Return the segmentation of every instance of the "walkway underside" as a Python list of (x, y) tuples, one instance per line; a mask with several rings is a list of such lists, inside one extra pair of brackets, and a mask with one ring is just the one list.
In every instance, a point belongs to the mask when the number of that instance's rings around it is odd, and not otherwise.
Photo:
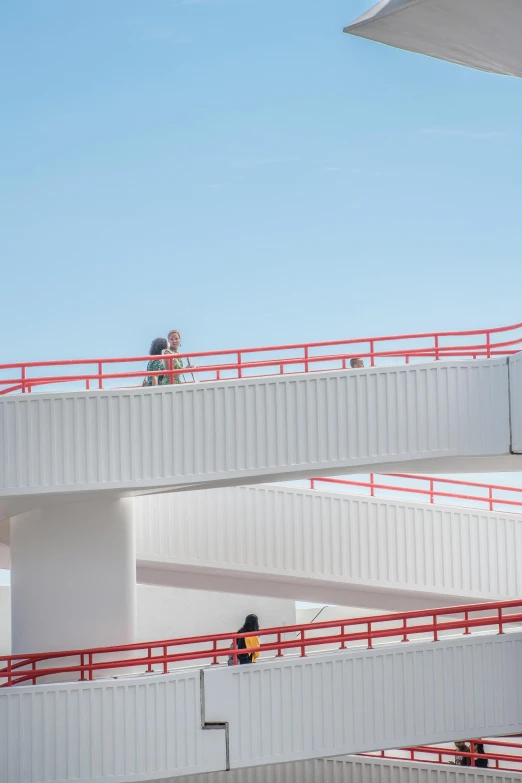
[(45, 504), (81, 500), (100, 493), (115, 497), (162, 491), (241, 485), (320, 475), (337, 475), (369, 469), (375, 472), (456, 472), (522, 470), (522, 457), (513, 455), (519, 441), (518, 374), (510, 384), (507, 358), (471, 361), (441, 361), (436, 363), (298, 375), (266, 377), (164, 387), (4, 396), (0, 400), (0, 520)]
[(522, 594), (522, 570), (516, 566), (522, 561), (522, 517), (513, 514), (370, 497), (280, 486), (263, 485), (144, 497), (134, 500), (138, 581), (153, 584), (278, 597), (398, 611), (471, 602), (516, 598)]

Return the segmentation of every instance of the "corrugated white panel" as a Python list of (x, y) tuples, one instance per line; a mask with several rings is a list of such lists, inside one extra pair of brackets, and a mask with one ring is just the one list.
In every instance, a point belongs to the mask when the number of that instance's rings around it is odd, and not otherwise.
[(60, 781), (124, 783), (226, 768), (225, 730), (204, 731), (201, 727), (200, 671), (127, 680), (11, 688), (0, 691), (0, 783), (53, 783)]
[(513, 453), (522, 453), (522, 353), (509, 357), (509, 376), (510, 398), (511, 425), (512, 441), (511, 445)]
[(455, 604), (461, 601), (512, 598), (522, 595), (522, 517), (478, 510), (381, 499), (268, 485), (259, 485), (139, 497), (134, 502), (137, 537), (138, 579), (152, 583), (291, 597), (300, 600), (318, 600), (350, 606), (403, 609), (443, 602)]
[[(177, 783), (520, 783), (522, 778), (518, 773), (500, 772), (493, 770), (469, 770), (463, 767), (439, 766), (422, 763), (414, 763), (385, 759), (365, 759), (358, 757), (351, 757), (344, 759), (319, 759), (238, 770), (233, 770), (228, 773), (213, 773), (185, 778), (177, 778)], [(157, 783), (170, 783), (164, 780)]]
[(522, 633), (497, 636), (479, 636), (427, 644), (399, 644), (377, 650), (313, 656), (309, 658), (207, 670), (205, 674), (205, 720), (226, 719), (230, 725), (230, 757), (232, 769), (317, 757), (441, 742), (453, 739), (518, 733), (522, 731)]
[[(0, 399), (0, 497), (93, 490), (132, 491), (155, 487), (256, 483), (262, 478), (280, 479), (289, 476), (334, 473), (362, 465), (475, 455), (505, 455), (509, 452), (508, 375), (506, 359), (469, 362), (439, 362), (422, 365), (249, 379), (147, 389), (34, 394), (6, 396)], [(3, 515), (17, 513), (3, 503)]]

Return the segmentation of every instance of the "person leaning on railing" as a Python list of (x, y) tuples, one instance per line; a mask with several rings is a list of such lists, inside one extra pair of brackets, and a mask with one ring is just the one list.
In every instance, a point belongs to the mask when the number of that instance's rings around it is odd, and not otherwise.
[[(159, 356), (166, 350), (168, 345), (166, 339), (160, 337), (154, 339), (151, 344), (149, 352), (149, 355), (154, 356)], [(152, 375), (146, 377), (143, 382), (142, 386), (149, 386), (166, 385), (170, 383), (169, 375)], [(158, 359), (150, 359), (147, 365), (147, 370), (152, 372), (165, 371), (166, 369), (166, 364), (164, 360)]]

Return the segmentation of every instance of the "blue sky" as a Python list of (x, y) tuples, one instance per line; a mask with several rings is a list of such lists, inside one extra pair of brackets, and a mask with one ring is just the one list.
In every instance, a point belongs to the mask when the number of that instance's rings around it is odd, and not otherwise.
[(151, 339), (175, 327), (182, 331), (187, 351), (437, 329), (486, 327), (521, 320), (520, 218), (522, 207), (522, 86), (517, 80), (475, 72), (344, 35), (341, 28), (369, 6), (363, 0), (45, 0), (4, 0), (0, 14), (0, 150), (0, 244), (3, 328), (0, 332), (0, 362), (146, 353)]

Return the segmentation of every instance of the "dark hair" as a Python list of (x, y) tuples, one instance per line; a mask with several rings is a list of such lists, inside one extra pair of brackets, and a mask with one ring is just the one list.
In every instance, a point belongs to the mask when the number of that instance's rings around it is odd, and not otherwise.
[(150, 347), (149, 355), (160, 355), (164, 349), (168, 348), (168, 343), (166, 339), (162, 337), (158, 337), (153, 340)]
[(360, 359), (359, 357), (355, 357), (351, 359), (350, 360), (350, 365), (353, 369), (354, 368), (357, 362), (361, 360)]
[(259, 631), (259, 626), (258, 617), (254, 614), (249, 614), (245, 619), (244, 625), (239, 629), (238, 633), (256, 632)]
[(480, 754), (484, 754), (485, 753), (484, 748), (484, 744), (482, 743), (475, 743), (475, 751)]

